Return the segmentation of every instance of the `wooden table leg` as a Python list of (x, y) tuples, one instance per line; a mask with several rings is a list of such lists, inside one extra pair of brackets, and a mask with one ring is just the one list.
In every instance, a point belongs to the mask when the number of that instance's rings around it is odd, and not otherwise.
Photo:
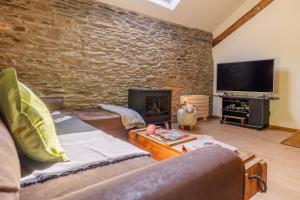
[(191, 132), (194, 128), (194, 126), (190, 126), (190, 130)]

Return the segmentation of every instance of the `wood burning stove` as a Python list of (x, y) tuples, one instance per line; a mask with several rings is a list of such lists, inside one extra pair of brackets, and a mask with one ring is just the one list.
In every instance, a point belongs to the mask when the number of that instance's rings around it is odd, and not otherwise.
[(128, 89), (128, 107), (138, 112), (143, 118), (147, 124), (158, 124), (156, 125), (168, 123), (170, 128), (171, 122), (171, 114), (172, 90), (164, 89), (158, 89), (138, 88), (133, 89)]

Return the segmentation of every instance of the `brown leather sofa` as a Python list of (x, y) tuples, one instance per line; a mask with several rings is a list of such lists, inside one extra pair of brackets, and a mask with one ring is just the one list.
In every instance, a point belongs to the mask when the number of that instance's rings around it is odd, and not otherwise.
[(21, 175), (21, 166), (15, 145), (5, 125), (0, 118), (0, 199), (6, 200), (15, 199), (59, 199), (63, 200), (70, 199), (80, 199), (123, 200), (202, 200), (242, 200), (244, 195), (244, 165), (240, 158), (234, 153), (228, 150), (217, 147), (210, 147), (197, 150), (175, 158), (164, 161), (158, 162), (150, 158), (140, 158), (134, 161), (130, 160), (73, 174), (26, 187), (20, 188), (19, 182)]
[(155, 164), (110, 180), (105, 181), (63, 196), (59, 199), (67, 200), (78, 199), (93, 199), (118, 200), (124, 199), (147, 200), (202, 200), (234, 200), (243, 199), (243, 165), (239, 159), (231, 152), (218, 148), (211, 147), (197, 151), (172, 159)]

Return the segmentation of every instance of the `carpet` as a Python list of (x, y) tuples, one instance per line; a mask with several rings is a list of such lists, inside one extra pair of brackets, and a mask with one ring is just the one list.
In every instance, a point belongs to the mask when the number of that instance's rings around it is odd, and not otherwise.
[(295, 147), (300, 148), (300, 131), (297, 132), (297, 133), (282, 141), (281, 143), (285, 145), (287, 145)]

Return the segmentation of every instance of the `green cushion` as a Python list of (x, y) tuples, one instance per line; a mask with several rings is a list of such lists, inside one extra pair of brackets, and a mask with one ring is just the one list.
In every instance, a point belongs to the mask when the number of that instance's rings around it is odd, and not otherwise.
[(61, 146), (58, 139), (53, 121), (50, 113), (44, 104), (32, 91), (23, 84), (17, 80), (16, 71), (13, 69), (5, 69), (0, 72), (0, 109), (1, 115), (14, 139), (16, 144), (20, 149), (22, 153), (23, 153), (32, 159), (37, 161), (48, 162), (67, 161), (68, 159), (63, 148)]

